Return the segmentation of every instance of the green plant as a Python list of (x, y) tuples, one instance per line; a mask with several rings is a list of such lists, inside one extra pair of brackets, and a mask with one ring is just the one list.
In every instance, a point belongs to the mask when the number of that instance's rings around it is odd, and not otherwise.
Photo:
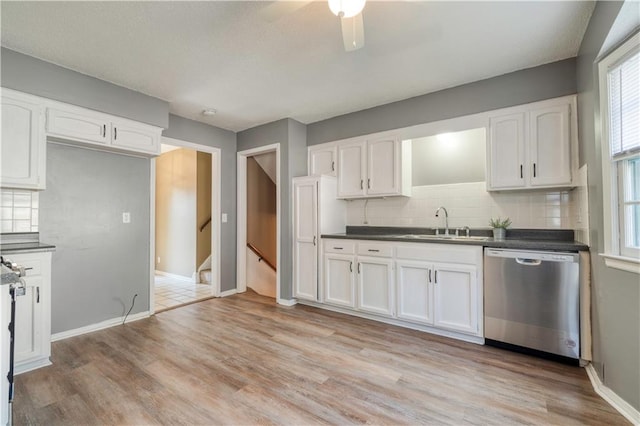
[(499, 217), (496, 219), (492, 218), (489, 222), (491, 227), (494, 228), (503, 228), (505, 229), (509, 227), (512, 223), (510, 219), (508, 217), (504, 219), (504, 220)]

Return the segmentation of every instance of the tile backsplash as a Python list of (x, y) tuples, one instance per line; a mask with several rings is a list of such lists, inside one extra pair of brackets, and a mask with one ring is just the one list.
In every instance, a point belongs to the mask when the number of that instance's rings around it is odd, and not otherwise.
[(6, 189), (0, 190), (0, 232), (4, 233), (19, 232), (38, 232), (39, 193), (35, 191)]
[(575, 191), (521, 191), (487, 192), (485, 182), (437, 185), (413, 187), (411, 197), (392, 197), (385, 199), (372, 199), (367, 202), (365, 224), (365, 200), (349, 201), (347, 209), (347, 225), (391, 226), (444, 227), (444, 217), (435, 217), (436, 208), (443, 205), (448, 211), (450, 228), (466, 226), (474, 228), (489, 228), (489, 219), (493, 217), (509, 217), (513, 222), (512, 227), (517, 228), (546, 229), (575, 229)]

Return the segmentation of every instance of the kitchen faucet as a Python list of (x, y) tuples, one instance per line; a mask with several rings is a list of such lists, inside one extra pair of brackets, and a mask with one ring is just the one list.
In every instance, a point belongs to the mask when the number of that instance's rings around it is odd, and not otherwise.
[[(449, 235), (448, 218), (448, 213), (445, 207), (441, 206), (436, 210), (435, 216), (439, 218), (439, 214), (440, 210), (443, 210), (445, 215), (445, 234), (443, 235)], [(438, 234), (438, 230), (436, 227), (436, 234)]]

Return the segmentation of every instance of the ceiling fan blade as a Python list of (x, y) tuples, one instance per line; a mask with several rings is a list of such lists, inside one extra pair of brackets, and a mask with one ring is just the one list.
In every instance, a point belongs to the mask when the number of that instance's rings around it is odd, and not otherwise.
[(353, 51), (362, 48), (364, 45), (364, 29), (362, 12), (361, 13), (350, 18), (341, 18), (342, 33), (345, 52)]
[(265, 21), (270, 22), (274, 22), (310, 4), (313, 0), (298, 0), (296, 1), (273, 1), (261, 9), (260, 13)]

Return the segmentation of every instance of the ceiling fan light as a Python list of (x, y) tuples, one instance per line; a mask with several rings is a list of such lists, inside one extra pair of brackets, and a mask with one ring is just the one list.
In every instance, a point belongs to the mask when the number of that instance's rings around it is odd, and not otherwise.
[(363, 9), (367, 0), (328, 0), (329, 7), (332, 12), (337, 16), (344, 18), (349, 18), (354, 16), (360, 13)]

